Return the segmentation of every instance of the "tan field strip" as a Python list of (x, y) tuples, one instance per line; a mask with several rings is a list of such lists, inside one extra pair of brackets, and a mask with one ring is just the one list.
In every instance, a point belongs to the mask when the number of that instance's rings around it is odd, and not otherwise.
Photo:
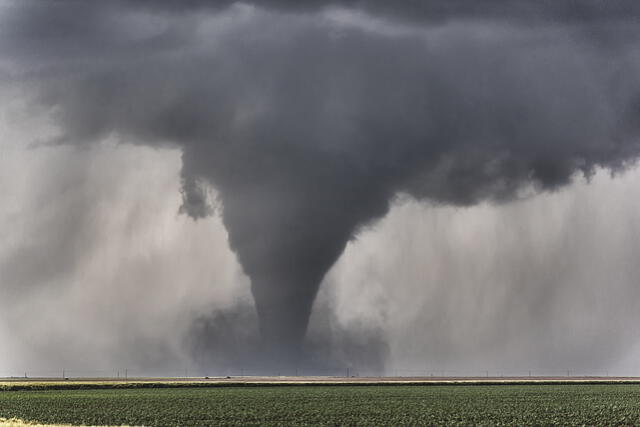
[(506, 377), (341, 377), (311, 376), (307, 377), (295, 376), (288, 377), (284, 376), (259, 377), (253, 376), (237, 376), (233, 377), (221, 377), (199, 378), (192, 377), (172, 378), (132, 378), (127, 380), (103, 378), (83, 378), (64, 380), (53, 378), (10, 378), (0, 379), (0, 390), (59, 389), (94, 388), (127, 388), (182, 387), (264, 386), (279, 385), (459, 385), (542, 384), (587, 384), (640, 383), (640, 377)]
[[(14, 418), (8, 419), (0, 418), (0, 427), (76, 427), (71, 424), (47, 424), (33, 423)], [(81, 426), (84, 427), (99, 427), (97, 426)], [(99, 426), (102, 427), (116, 427), (114, 426)], [(129, 426), (119, 426), (122, 427), (131, 427)]]

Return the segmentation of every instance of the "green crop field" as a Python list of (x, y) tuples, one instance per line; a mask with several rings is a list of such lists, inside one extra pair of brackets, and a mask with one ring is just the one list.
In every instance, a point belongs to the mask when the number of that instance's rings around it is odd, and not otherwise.
[(640, 385), (504, 385), (482, 386), (303, 386), (180, 388), (17, 391), (0, 391), (0, 418), (16, 418), (43, 423), (59, 423), (99, 425), (192, 426), (228, 425), (509, 425), (640, 425)]

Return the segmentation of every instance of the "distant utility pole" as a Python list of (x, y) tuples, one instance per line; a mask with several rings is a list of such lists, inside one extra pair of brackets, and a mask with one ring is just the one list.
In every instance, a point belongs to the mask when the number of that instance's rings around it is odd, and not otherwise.
[(63, 368), (62, 373), (62, 379), (64, 380), (66, 376), (65, 375), (65, 368)]

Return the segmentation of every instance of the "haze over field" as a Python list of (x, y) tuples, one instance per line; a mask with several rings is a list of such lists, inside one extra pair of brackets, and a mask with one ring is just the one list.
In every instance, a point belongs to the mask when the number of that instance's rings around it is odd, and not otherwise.
[(392, 2), (374, 0), (298, 2), (5, 0), (0, 1), (0, 84), (2, 123), (0, 130), (0, 338), (11, 350), (0, 355), (0, 374), (30, 370), (53, 371), (63, 366), (86, 372), (127, 366), (141, 371), (252, 369), (273, 372), (286, 365), (310, 370), (337, 369), (476, 372), (483, 370), (603, 373), (608, 370), (639, 374), (640, 337), (636, 332), (640, 270), (636, 260), (640, 242), (637, 159), (640, 152), (640, 4), (634, 1), (435, 0)]

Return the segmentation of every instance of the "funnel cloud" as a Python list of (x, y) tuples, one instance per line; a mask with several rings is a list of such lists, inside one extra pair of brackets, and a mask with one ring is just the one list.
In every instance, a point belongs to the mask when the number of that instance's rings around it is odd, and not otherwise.
[(36, 144), (87, 146), (109, 139), (142, 146), (177, 149), (181, 156), (182, 212), (198, 220), (219, 213), (228, 234), (228, 243), (250, 281), (265, 359), (299, 361), (316, 295), (325, 276), (359, 233), (385, 216), (400, 196), (438, 205), (471, 206), (484, 202), (502, 203), (565, 187), (580, 175), (590, 178), (600, 168), (616, 173), (634, 164), (640, 152), (640, 31), (637, 27), (640, 9), (635, 1), (374, 1), (252, 2), (210, 1), (129, 1), (99, 2), (22, 0), (2, 3), (0, 18), (0, 77), (24, 90), (29, 114), (47, 116), (56, 132)]

